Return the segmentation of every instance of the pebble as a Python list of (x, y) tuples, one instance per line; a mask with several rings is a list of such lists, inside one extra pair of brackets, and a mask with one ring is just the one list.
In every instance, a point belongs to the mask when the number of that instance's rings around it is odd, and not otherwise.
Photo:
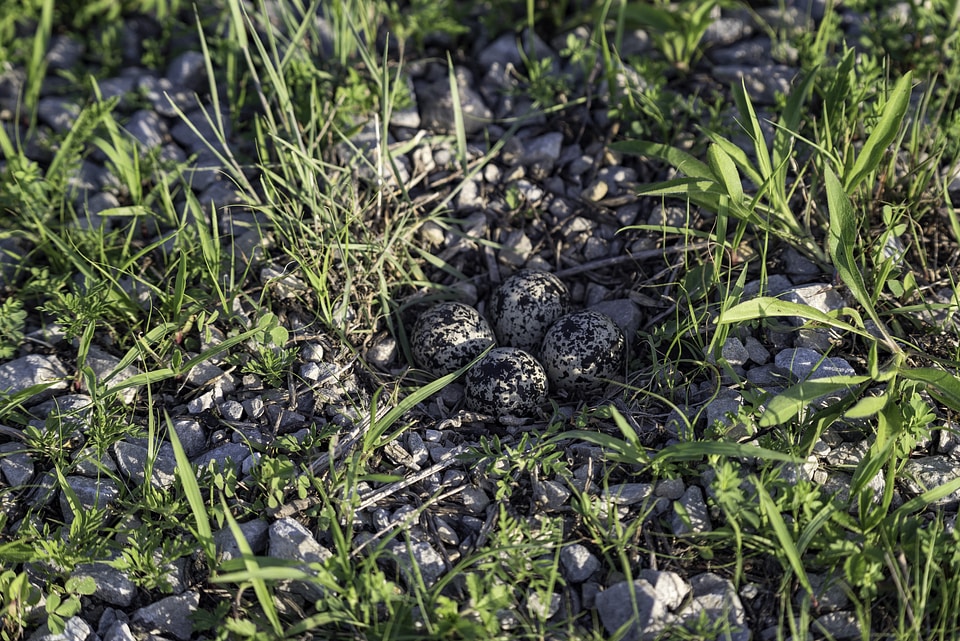
[(564, 576), (569, 582), (577, 584), (585, 582), (595, 573), (601, 569), (602, 565), (598, 558), (585, 545), (574, 543), (563, 547), (560, 553), (560, 559), (564, 572)]
[(191, 616), (199, 607), (199, 593), (190, 591), (183, 594), (167, 597), (135, 611), (130, 622), (135, 626), (139, 626), (151, 631), (155, 630), (183, 641), (190, 639), (193, 633), (193, 622)]

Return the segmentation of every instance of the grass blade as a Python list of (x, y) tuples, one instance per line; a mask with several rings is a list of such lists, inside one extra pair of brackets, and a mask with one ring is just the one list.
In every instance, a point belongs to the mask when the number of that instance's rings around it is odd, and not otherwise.
[(215, 545), (213, 539), (210, 524), (202, 494), (193, 471), (193, 467), (182, 446), (169, 414), (165, 410), (164, 414), (169, 438), (177, 463), (176, 473), (179, 478), (194, 518), (197, 537), (204, 549), (209, 563), (213, 564), (216, 559)]
[(812, 595), (814, 592), (805, 571), (799, 550), (779, 510), (759, 479), (753, 478), (753, 485), (757, 492), (762, 512), (766, 515), (774, 531), (781, 546), (780, 552), (787, 558), (790, 567), (793, 571), (801, 585)]

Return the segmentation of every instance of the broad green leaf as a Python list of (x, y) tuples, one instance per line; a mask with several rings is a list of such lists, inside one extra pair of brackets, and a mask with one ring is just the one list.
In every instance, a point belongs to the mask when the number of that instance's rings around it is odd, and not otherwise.
[(900, 375), (907, 379), (922, 382), (927, 385), (927, 391), (939, 401), (943, 403), (955, 411), (960, 411), (960, 379), (955, 375), (945, 371), (931, 368), (900, 369)]
[(821, 396), (844, 390), (849, 390), (870, 380), (868, 376), (836, 376), (814, 379), (810, 379), (797, 384), (783, 391), (772, 398), (767, 404), (764, 412), (758, 420), (758, 425), (762, 428), (771, 427), (782, 424), (792, 419), (813, 401)]
[(889, 395), (886, 390), (878, 396), (866, 396), (860, 399), (855, 405), (845, 412), (844, 416), (849, 419), (858, 419), (867, 418), (875, 415), (883, 409), (889, 400)]
[(740, 303), (721, 313), (717, 323), (722, 324), (738, 323), (772, 317), (799, 317), (806, 320), (818, 322), (838, 329), (863, 335), (867, 335), (864, 331), (853, 326), (808, 305), (786, 301), (771, 297), (758, 297)]
[(709, 165), (718, 178), (728, 197), (735, 202), (740, 202), (743, 198), (743, 192), (741, 179), (736, 166), (730, 156), (718, 144), (713, 144), (708, 148), (707, 155)]
[(711, 141), (722, 149), (745, 175), (751, 181), (758, 186), (764, 184), (764, 179), (758, 172), (752, 163), (746, 152), (741, 148), (725, 138), (714, 132), (707, 131), (706, 134)]
[(878, 167), (886, 151), (897, 136), (909, 104), (912, 87), (912, 72), (907, 72), (897, 82), (888, 97), (879, 120), (864, 144), (849, 174), (845, 176), (843, 186), (846, 193), (850, 194)]

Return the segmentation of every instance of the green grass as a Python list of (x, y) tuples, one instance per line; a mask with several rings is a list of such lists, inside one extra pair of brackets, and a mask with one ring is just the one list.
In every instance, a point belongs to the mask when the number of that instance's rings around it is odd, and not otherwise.
[[(709, 569), (776, 604), (776, 639), (822, 635), (816, 576), (826, 576), (848, 596), (864, 638), (955, 639), (960, 633), (960, 536), (937, 502), (960, 489), (960, 479), (911, 497), (900, 496), (908, 464), (960, 409), (956, 331), (920, 319), (955, 315), (959, 299), (951, 259), (959, 249), (960, 219), (947, 198), (944, 176), (959, 160), (960, 3), (941, 0), (910, 8), (912, 22), (927, 36), (906, 47), (882, 18), (869, 23), (857, 50), (842, 41), (833, 9), (816, 33), (770, 29), (779, 45), (795, 47), (802, 67), (790, 94), (763, 111), (742, 85), (692, 97), (681, 90), (706, 53), (700, 43), (716, 3), (614, 2), (575, 3), (337, 1), (325, 3), (280, 2), (272, 23), (250, 3), (223, 0), (201, 15), (173, 0), (77, 3), (24, 0), (0, 8), (0, 60), (28, 69), (19, 110), (0, 131), (0, 240), (16, 242), (20, 258), (0, 290), (0, 359), (7, 360), (56, 338), (24, 338), (40, 323), (61, 327), (68, 385), (93, 399), (84, 411), (53, 410), (38, 427), (26, 409), (43, 388), (0, 396), (0, 437), (15, 442), (7, 425), (23, 429), (22, 447), (71, 508), (73, 521), (9, 488), (0, 488), (1, 639), (18, 639), (44, 622), (54, 631), (77, 611), (92, 586), (70, 575), (80, 563), (106, 558), (154, 596), (170, 592), (170, 562), (190, 560), (208, 594), (195, 624), (218, 639), (306, 638), (421, 639), (607, 638), (593, 610), (578, 609), (559, 562), (564, 545), (583, 543), (602, 560), (605, 586), (655, 564), (689, 576)], [(474, 275), (428, 251), (420, 233), (427, 223), (464, 236), (450, 205), (461, 187), (495, 157), (523, 122), (506, 123), (506, 134), (473, 156), (459, 111), (456, 132), (432, 140), (453, 150), (450, 181), (425, 197), (420, 174), (396, 181), (400, 158), (414, 143), (387, 144), (391, 114), (407, 104), (407, 69), (429, 57), (447, 64), (454, 95), (453, 63), (467, 17), (478, 12), (491, 29), (531, 28), (548, 37), (588, 24), (593, 38), (567, 42), (567, 51), (591, 81), (614, 87), (605, 100), (621, 134), (610, 148), (645, 158), (665, 179), (639, 187), (638, 195), (686, 207), (689, 227), (633, 225), (620, 233), (687, 249), (640, 265), (651, 277), (633, 284), (660, 319), (640, 331), (624, 388), (613, 400), (545, 414), (535, 428), (482, 437), (437, 469), (464, 471), (493, 498), (481, 536), (459, 549), (438, 581), (408, 568), (416, 528), (435, 528), (457, 496), (404, 481), (405, 468), (391, 465), (391, 447), (428, 422), (422, 408), (457, 375), (431, 382), (415, 369), (385, 374), (366, 366), (362, 357), (376, 334), (392, 333), (406, 359), (408, 321), (429, 301), (456, 295), (450, 286)], [(124, 133), (116, 102), (91, 99), (42, 163), (28, 156), (24, 143), (35, 132), (46, 50), (53, 33), (71, 33), (92, 48), (117, 42), (123, 11), (153, 14), (163, 34), (146, 48), (161, 72), (173, 51), (168, 41), (183, 30), (200, 34), (211, 83), (202, 91), (214, 135), (208, 142), (243, 203), (209, 212), (189, 188), (187, 167), (142, 153)], [(355, 359), (366, 387), (342, 403), (358, 417), (350, 426), (316, 421), (303, 436), (254, 445), (260, 460), (248, 476), (212, 466), (192, 471), (168, 411), (192, 368), (209, 362), (257, 377), (272, 389), (295, 386), (299, 343), (316, 334), (333, 340), (335, 354)], [(722, 344), (740, 331), (796, 331), (784, 316), (836, 334), (830, 355), (848, 358), (859, 372), (771, 390), (750, 385), (722, 357)], [(675, 537), (651, 500), (621, 519), (600, 493), (620, 483), (675, 479), (708, 484), (713, 531)], [(848, 307), (830, 315), (768, 296), (744, 297), (745, 284), (770, 277), (770, 265), (788, 247), (808, 256), (848, 294)], [(303, 564), (254, 556), (238, 525), (291, 508), (332, 552), (325, 562)], [(869, 445), (858, 462), (832, 470), (850, 479), (848, 498), (792, 474), (828, 433), (855, 430)], [(119, 179), (112, 226), (95, 225), (69, 193), (69, 177), (95, 149)], [(598, 87), (551, 74), (526, 51), (527, 66), (516, 77), (550, 119), (597, 98)], [(131, 485), (102, 461), (116, 441), (143, 437), (151, 470), (168, 442), (178, 463), (172, 486)], [(740, 389), (745, 402), (734, 418), (746, 435), (725, 439), (726, 427), (699, 425), (703, 404), (723, 387)], [(92, 466), (119, 491), (110, 508), (85, 510), (67, 480), (81, 466)], [(416, 504), (400, 527), (355, 529), (375, 496), (389, 506), (403, 492), (416, 492)], [(619, 58), (625, 29), (653, 29), (654, 52), (637, 61)], [(569, 511), (543, 512), (533, 498), (548, 479), (571, 491)], [(725, 638), (724, 623), (699, 620), (668, 638)], [(260, 281), (260, 268), (244, 247), (304, 285)], [(216, 556), (215, 531), (234, 536), (242, 556), (226, 563)], [(106, 345), (119, 360), (110, 373), (94, 372), (90, 349)], [(672, 411), (686, 421), (674, 443), (655, 433)], [(328, 5), (333, 50), (307, 14)], [(324, 598), (294, 601), (289, 581), (310, 582)], [(651, 79), (646, 88), (615, 81), (625, 64)], [(357, 150), (353, 135), (369, 125), (379, 144)], [(885, 2), (846, 3), (868, 15), (882, 15)], [(437, 53), (431, 31), (441, 30), (454, 49)], [(588, 482), (575, 475), (585, 451), (593, 470)], [(226, 123), (242, 131), (237, 148), (227, 144)], [(550, 617), (539, 605), (559, 598), (560, 614)], [(119, 62), (107, 57), (98, 79), (116, 72)], [(89, 87), (82, 68), (62, 74)], [(118, 374), (131, 364), (139, 372), (126, 380)], [(397, 37), (374, 48), (385, 29)], [(813, 411), (826, 393), (836, 401)], [(887, 252), (896, 237), (905, 251)]]

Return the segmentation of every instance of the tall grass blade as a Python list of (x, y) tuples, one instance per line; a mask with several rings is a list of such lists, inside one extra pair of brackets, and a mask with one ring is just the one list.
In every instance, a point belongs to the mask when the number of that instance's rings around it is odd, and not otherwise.
[(760, 503), (761, 509), (768, 519), (774, 531), (781, 546), (780, 552), (786, 557), (790, 567), (793, 571), (801, 585), (811, 596), (814, 592), (804, 567), (800, 552), (779, 510), (769, 494), (760, 481), (754, 477), (753, 485), (756, 490)]

